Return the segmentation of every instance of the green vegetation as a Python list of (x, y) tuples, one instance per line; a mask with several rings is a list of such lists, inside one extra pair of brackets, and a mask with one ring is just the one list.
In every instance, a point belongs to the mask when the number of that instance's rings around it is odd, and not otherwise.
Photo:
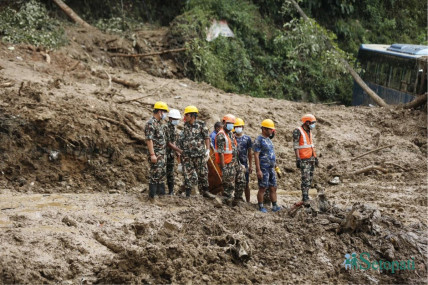
[(354, 0), (304, 0), (302, 5), (306, 10), (309, 16), (314, 17), (321, 24), (336, 34), (338, 38), (339, 45), (343, 50), (356, 54), (361, 43), (373, 43), (386, 44), (397, 43), (428, 44), (426, 36), (427, 35), (426, 22), (427, 1), (414, 0), (403, 1), (391, 0), (362, 0), (358, 1)]
[[(402, 1), (392, 0), (298, 0), (307, 15), (317, 21), (304, 22), (290, 2), (286, 0), (190, 0), (183, 1), (133, 0), (65, 0), (67, 4), (86, 21), (104, 31), (122, 34), (127, 33), (148, 23), (158, 25), (169, 25), (172, 47), (189, 46), (188, 52), (174, 55), (183, 68), (185, 75), (195, 80), (204, 81), (229, 92), (245, 93), (260, 97), (270, 97), (317, 102), (335, 101), (347, 104), (351, 101), (352, 79), (340, 64), (336, 54), (328, 50), (326, 39), (342, 50), (341, 55), (353, 64), (361, 43), (400, 43), (427, 44), (426, 31), (426, 18), (427, 2), (417, 0)], [(4, 5), (0, 14), (0, 35), (4, 41), (30, 43), (38, 46), (57, 47), (65, 42), (64, 34), (57, 21), (47, 15), (55, 13), (57, 17), (66, 18), (50, 0), (29, 1), (17, 0), (14, 4)], [(210, 42), (206, 42), (206, 33), (213, 19), (226, 21), (235, 34), (234, 38), (220, 37)], [(40, 3), (44, 3), (50, 13)]]
[[(339, 101), (345, 103), (350, 103), (352, 82), (349, 76), (344, 76), (344, 71), (333, 54), (328, 52), (324, 38), (334, 39), (334, 35), (319, 26), (314, 22), (308, 23), (295, 19), (285, 24), (283, 28), (277, 28), (269, 17), (263, 17), (258, 7), (250, 2), (242, 0), (232, 1), (204, 1), (191, 1), (186, 8), (186, 12), (176, 18), (171, 25), (171, 33), (173, 37), (178, 38), (190, 48), (189, 52), (181, 59), (185, 67), (186, 75), (196, 80), (206, 81), (212, 85), (230, 92), (248, 93), (253, 96), (283, 98), (292, 100), (319, 101)], [(211, 42), (206, 41), (206, 28), (210, 26), (212, 19), (225, 19), (235, 34), (234, 38), (219, 37)], [(291, 17), (283, 13), (284, 17)]]
[(18, 11), (15, 10), (9, 7), (0, 12), (0, 35), (3, 41), (13, 43), (26, 43), (38, 46), (42, 46), (50, 48), (56, 48), (66, 43), (66, 39), (63, 30), (60, 26), (58, 21), (49, 17), (46, 8), (38, 2), (34, 0), (30, 0), (30, 1), (22, 5)]

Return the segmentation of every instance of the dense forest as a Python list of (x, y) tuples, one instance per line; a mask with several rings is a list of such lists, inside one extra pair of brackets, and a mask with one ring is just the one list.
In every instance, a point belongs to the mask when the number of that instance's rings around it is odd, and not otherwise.
[[(338, 59), (338, 54), (354, 64), (360, 43), (391, 44), (396, 43), (427, 44), (427, 1), (410, 0), (406, 1), (390, 0), (302, 0), (297, 2), (312, 20), (304, 22), (289, 0), (189, 0), (185, 1), (129, 0), (68, 0), (64, 2), (86, 21), (101, 30), (130, 38), (135, 30), (147, 27), (165, 26), (169, 27), (170, 48), (188, 47), (187, 52), (174, 55), (183, 71), (183, 75), (198, 81), (204, 81), (229, 92), (244, 93), (259, 97), (272, 97), (298, 101), (351, 103), (352, 79)], [(67, 44), (66, 27), (70, 22), (58, 7), (51, 0), (9, 1), (2, 0), (0, 4), (0, 36), (3, 42), (24, 43), (55, 49)], [(210, 42), (206, 41), (207, 31), (213, 20), (226, 20), (235, 37), (219, 37)], [(328, 47), (331, 42), (341, 53), (333, 53)]]

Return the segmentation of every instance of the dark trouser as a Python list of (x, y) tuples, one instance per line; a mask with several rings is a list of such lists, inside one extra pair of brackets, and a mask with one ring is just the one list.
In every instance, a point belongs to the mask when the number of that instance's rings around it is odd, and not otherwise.
[(309, 199), (308, 198), (309, 190), (313, 181), (314, 167), (315, 169), (314, 163), (315, 165), (314, 161), (306, 160), (302, 160), (300, 170), (301, 168), (301, 188), (303, 200)]

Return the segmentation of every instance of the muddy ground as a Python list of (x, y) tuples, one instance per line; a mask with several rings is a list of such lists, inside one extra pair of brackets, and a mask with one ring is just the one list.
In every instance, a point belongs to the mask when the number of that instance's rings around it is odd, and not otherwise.
[[(143, 31), (140, 37), (145, 39), (139, 47), (117, 37), (96, 32), (87, 33), (71, 27), (67, 29), (71, 44), (58, 51), (45, 52), (28, 46), (0, 44), (0, 257), (0, 283), (56, 283), (67, 284), (118, 283), (212, 283), (216, 284), (317, 282), (350, 283), (427, 283), (427, 109), (415, 110), (336, 106), (292, 102), (226, 93), (206, 84), (178, 78), (180, 69), (169, 55), (141, 59), (111, 58), (107, 52), (150, 52), (155, 47), (168, 48), (165, 31)], [(271, 117), (276, 123), (275, 149), (283, 175), (278, 181), (279, 204), (285, 208), (277, 213), (261, 214), (255, 207), (257, 187), (255, 174), (251, 175), (251, 203), (230, 207), (197, 196), (187, 199), (179, 196), (163, 197), (152, 203), (147, 200), (148, 165), (143, 130), (144, 124), (151, 116), (151, 105), (159, 99), (182, 111), (188, 104), (197, 105), (201, 117), (210, 127), (226, 113), (232, 113), (246, 121), (245, 133), (256, 138), (261, 120)], [(300, 115), (311, 112), (319, 119), (314, 135), (321, 164), (315, 175), (318, 188), (309, 191), (313, 201), (311, 210), (299, 209), (291, 217), (286, 210), (300, 199), (300, 181), (292, 147), (292, 130), (299, 125)], [(345, 253), (370, 253), (372, 261), (414, 260), (414, 269), (395, 272), (388, 270), (344, 270)], [(351, 174), (372, 164), (387, 171), (373, 170), (363, 174)], [(140, 85), (131, 89), (116, 83), (114, 79), (122, 79)], [(391, 146), (359, 158), (360, 155), (383, 146)], [(317, 192), (325, 191), (328, 202), (319, 199)], [(340, 185), (328, 184), (336, 176), (340, 178)], [(177, 172), (177, 191), (183, 178)]]

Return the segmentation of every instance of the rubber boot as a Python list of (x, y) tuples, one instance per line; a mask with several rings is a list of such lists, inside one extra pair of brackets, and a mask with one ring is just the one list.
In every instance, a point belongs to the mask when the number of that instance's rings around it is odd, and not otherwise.
[(157, 193), (160, 197), (161, 196), (165, 195), (165, 185), (164, 183), (161, 183), (157, 184)]
[(168, 187), (169, 193), (167, 194), (171, 195), (174, 195), (174, 182), (168, 182)]
[(309, 205), (310, 207), (309, 198), (308, 194), (302, 194), (302, 198), (303, 204), (305, 207), (309, 207)]
[(191, 193), (191, 189), (185, 189), (185, 191), (186, 197), (190, 197)]
[(202, 192), (201, 195), (206, 198), (213, 199), (214, 197), (209, 191), (208, 187), (204, 187), (201, 191)]
[(152, 199), (155, 197), (157, 189), (157, 185), (159, 184), (149, 184), (149, 198), (153, 198)]

